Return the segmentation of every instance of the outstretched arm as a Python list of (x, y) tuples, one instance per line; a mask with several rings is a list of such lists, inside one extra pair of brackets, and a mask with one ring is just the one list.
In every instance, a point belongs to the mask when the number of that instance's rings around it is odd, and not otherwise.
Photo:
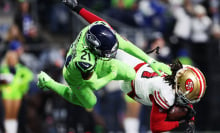
[(92, 23), (96, 21), (103, 21), (107, 23), (106, 21), (101, 18), (90, 12), (84, 8), (83, 8), (80, 6), (76, 6), (74, 9), (76, 13), (77, 13), (85, 19), (85, 20), (91, 24)]
[(116, 73), (114, 72), (110, 73), (105, 76), (101, 78), (97, 78), (97, 76), (95, 72), (94, 72), (92, 76), (89, 80), (85, 81), (87, 84), (85, 85), (87, 85), (94, 90), (98, 90), (105, 86), (105, 85), (111, 81), (116, 77)]
[[(86, 81), (91, 88), (93, 88), (93, 90), (98, 90), (104, 86), (108, 83), (113, 80), (127, 80), (129, 81), (134, 79), (136, 75), (135, 69), (127, 64), (115, 59), (113, 59), (109, 61), (102, 61), (96, 64), (98, 64), (95, 68), (99, 70), (95, 71), (90, 79)], [(105, 76), (97, 78), (97, 76), (95, 72), (99, 73), (103, 73), (103, 65), (99, 65), (102, 64), (106, 64), (104, 65), (106, 69), (110, 70)]]
[[(167, 65), (163, 63), (158, 62), (146, 54), (139, 48), (137, 47), (133, 44), (124, 38), (123, 38), (118, 34), (116, 32), (117, 39), (118, 37), (119, 44), (119, 48), (141, 60), (148, 63), (156, 73), (158, 73), (161, 77), (162, 73), (161, 74), (160, 70), (170, 75), (171, 73), (170, 67)], [(103, 21), (105, 22), (111, 27), (106, 21), (92, 13), (87, 10), (86, 9), (79, 6), (76, 0), (63, 0), (63, 3), (68, 6), (71, 10), (77, 13), (90, 23), (92, 23), (96, 21)]]
[(159, 75), (162, 76), (162, 72), (161, 74), (160, 70), (168, 74), (171, 74), (171, 71), (169, 66), (163, 63), (159, 62), (155, 60), (151, 57), (149, 56), (142, 50), (126, 39), (122, 37), (118, 34), (116, 34), (119, 44), (119, 48), (141, 60), (149, 64), (154, 71)]

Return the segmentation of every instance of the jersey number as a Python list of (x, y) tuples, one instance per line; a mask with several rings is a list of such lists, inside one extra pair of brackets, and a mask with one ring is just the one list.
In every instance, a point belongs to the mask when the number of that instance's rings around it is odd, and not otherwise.
[(151, 78), (159, 75), (155, 72), (152, 72), (144, 71), (141, 76), (143, 78)]
[(89, 62), (91, 60), (90, 53), (86, 52), (87, 51), (83, 51), (82, 50), (83, 54), (81, 57), (82, 60), (87, 60), (88, 58)]

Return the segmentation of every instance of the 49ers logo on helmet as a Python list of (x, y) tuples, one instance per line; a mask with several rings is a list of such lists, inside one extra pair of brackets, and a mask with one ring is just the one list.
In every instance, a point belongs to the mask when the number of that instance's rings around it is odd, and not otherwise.
[(194, 87), (193, 81), (191, 79), (187, 79), (185, 83), (185, 86), (186, 90), (192, 92), (192, 91)]

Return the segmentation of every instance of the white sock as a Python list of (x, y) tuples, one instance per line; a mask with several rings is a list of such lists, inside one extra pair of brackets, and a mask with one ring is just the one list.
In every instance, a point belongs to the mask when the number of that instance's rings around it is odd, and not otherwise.
[(124, 123), (123, 121), (125, 132), (126, 133), (139, 133), (139, 125), (140, 123), (138, 119), (136, 118), (125, 118)]
[(6, 133), (17, 133), (18, 123), (16, 119), (9, 119), (5, 120), (4, 124), (5, 126)]

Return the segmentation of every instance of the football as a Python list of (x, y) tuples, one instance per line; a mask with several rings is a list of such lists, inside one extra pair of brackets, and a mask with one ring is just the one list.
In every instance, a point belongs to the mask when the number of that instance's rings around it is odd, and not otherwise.
[(175, 106), (173, 106), (168, 110), (167, 115), (167, 119), (165, 120), (170, 121), (177, 121), (184, 120), (186, 117), (188, 112), (188, 108), (186, 107), (174, 105)]

